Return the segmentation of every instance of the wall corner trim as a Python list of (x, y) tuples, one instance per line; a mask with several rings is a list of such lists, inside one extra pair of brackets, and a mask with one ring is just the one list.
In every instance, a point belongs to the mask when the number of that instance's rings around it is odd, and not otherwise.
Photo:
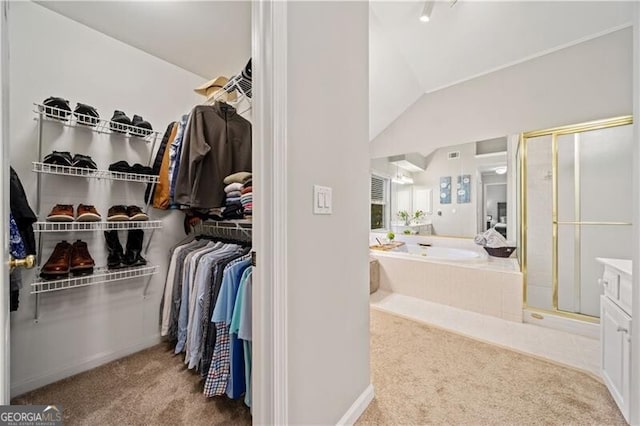
[(253, 414), (254, 424), (288, 424), (289, 404), (288, 383), (288, 260), (288, 197), (287, 193), (288, 177), (287, 101), (288, 33), (287, 2), (272, 0), (252, 2), (252, 57), (254, 73), (253, 78), (253, 164), (255, 196), (254, 200), (253, 247), (257, 256), (257, 265), (254, 273), (253, 300), (253, 338), (254, 366), (252, 371), (253, 379)]
[(364, 412), (369, 405), (374, 399), (374, 389), (373, 384), (369, 384), (366, 388), (337, 423), (337, 425), (342, 426), (349, 426), (354, 424)]

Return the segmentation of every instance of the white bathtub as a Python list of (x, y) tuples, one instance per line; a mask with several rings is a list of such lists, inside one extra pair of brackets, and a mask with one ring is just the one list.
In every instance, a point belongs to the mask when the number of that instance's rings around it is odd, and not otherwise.
[(456, 248), (423, 246), (416, 244), (405, 244), (392, 251), (399, 253), (406, 253), (410, 255), (437, 261), (464, 262), (472, 263), (481, 262), (486, 262), (487, 256), (471, 250)]
[(386, 252), (371, 250), (370, 255), (379, 261), (380, 270), (380, 289), (458, 308), (517, 322), (522, 322), (523, 297), (522, 278), (516, 259), (498, 259), (489, 257), (471, 245), (466, 248), (460, 243), (458, 247), (449, 247), (441, 245), (442, 241), (435, 241), (437, 245), (430, 247), (421, 246), (416, 243), (409, 242), (395, 250)]

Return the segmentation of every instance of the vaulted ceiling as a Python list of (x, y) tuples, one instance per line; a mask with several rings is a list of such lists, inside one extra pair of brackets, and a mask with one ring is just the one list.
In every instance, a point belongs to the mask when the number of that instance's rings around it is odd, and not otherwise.
[(467, 1), (459, 0), (452, 7), (449, 1), (436, 2), (429, 22), (425, 23), (418, 20), (425, 1), (406, 1), (372, 2), (370, 17), (370, 138), (374, 138), (420, 97), (429, 93), (522, 61), (614, 29), (630, 25), (633, 13), (633, 2), (529, 1)]

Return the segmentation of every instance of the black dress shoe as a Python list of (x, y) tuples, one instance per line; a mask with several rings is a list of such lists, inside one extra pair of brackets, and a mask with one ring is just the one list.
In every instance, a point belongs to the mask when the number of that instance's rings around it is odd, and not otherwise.
[(132, 168), (126, 161), (117, 161), (119, 162), (112, 163), (108, 168), (109, 171), (111, 171), (123, 173), (133, 173)]
[(69, 105), (69, 101), (59, 97), (48, 97), (42, 104), (45, 105), (44, 111), (47, 116), (48, 117), (63, 121), (66, 121), (71, 112), (71, 109)]
[(91, 158), (91, 157), (79, 154), (75, 154), (73, 158), (73, 167), (85, 168), (88, 169), (97, 170), (98, 168), (94, 161)]
[(43, 163), (48, 164), (56, 165), (65, 166), (71, 167), (73, 164), (73, 160), (69, 152), (64, 152), (54, 151), (50, 154), (49, 154), (44, 158)]
[(78, 102), (73, 114), (77, 117), (77, 122), (81, 124), (86, 125), (93, 127), (98, 123), (99, 119), (99, 115), (96, 109), (92, 106), (80, 103)]
[(152, 133), (152, 127), (150, 123), (146, 121), (140, 116), (134, 114), (132, 124), (134, 127), (130, 129), (130, 134), (134, 136), (138, 136), (143, 137), (147, 136)]
[(129, 130), (132, 123), (130, 119), (126, 116), (124, 112), (115, 109), (113, 117), (112, 116), (110, 126), (111, 130), (120, 133), (125, 133)]
[(142, 164), (136, 163), (131, 167), (131, 172), (133, 173), (147, 175), (152, 175), (153, 171), (151, 167), (140, 165)]

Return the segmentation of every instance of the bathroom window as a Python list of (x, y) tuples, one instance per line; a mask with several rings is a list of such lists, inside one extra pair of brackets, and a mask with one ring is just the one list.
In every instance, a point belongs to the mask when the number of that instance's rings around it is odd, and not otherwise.
[(389, 211), (389, 179), (373, 174), (371, 176), (371, 210), (371, 221), (370, 226), (371, 230), (383, 230), (388, 228)]

